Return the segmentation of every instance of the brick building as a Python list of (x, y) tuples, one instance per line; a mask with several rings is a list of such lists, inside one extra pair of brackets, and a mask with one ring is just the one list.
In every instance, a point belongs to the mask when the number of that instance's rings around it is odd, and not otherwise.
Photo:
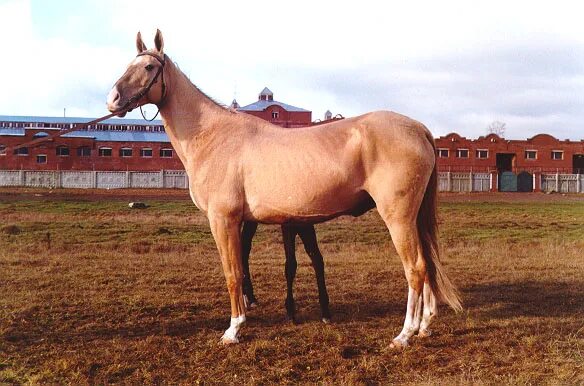
[(154, 170), (182, 170), (183, 166), (174, 151), (160, 121), (147, 122), (142, 120), (122, 119), (109, 119), (86, 130), (73, 131), (58, 138), (38, 145), (7, 152), (6, 148), (28, 142), (54, 133), (59, 130), (71, 128), (73, 124), (87, 122), (91, 120), (87, 118), (28, 117), (0, 116), (0, 169), (5, 170), (133, 170), (137, 171)]
[(287, 128), (302, 127), (311, 125), (312, 121), (312, 112), (307, 110), (274, 100), (274, 94), (266, 86), (260, 93), (256, 102), (242, 107), (238, 105), (237, 101), (233, 100), (231, 107), (238, 111), (253, 115), (279, 126)]
[(531, 173), (549, 172), (553, 173), (584, 174), (584, 140), (577, 141), (559, 140), (550, 135), (540, 134), (526, 140), (508, 140), (493, 134), (482, 136), (474, 140), (468, 139), (455, 133), (452, 133), (436, 139), (437, 155), (437, 162), (440, 171), (481, 171), (502, 173), (508, 171), (518, 174), (523, 171)]
[[(160, 120), (151, 122), (133, 119), (109, 119), (86, 129), (69, 133), (51, 142), (21, 150), (15, 154), (4, 149), (53, 133), (57, 130), (71, 128), (73, 124), (87, 122), (88, 118), (30, 117), (0, 116), (0, 169), (7, 170), (124, 170), (141, 171), (182, 170), (183, 166), (173, 150)], [(505, 172), (538, 174), (547, 173), (584, 174), (584, 141), (559, 140), (547, 134), (540, 134), (526, 140), (510, 140), (491, 134), (473, 140), (452, 133), (436, 139), (438, 169), (443, 172), (488, 172), (500, 176)], [(327, 112), (324, 121), (311, 122), (312, 116), (311, 111), (273, 100), (273, 93), (267, 88), (263, 89), (255, 103), (240, 108), (235, 100), (231, 106), (241, 112), (254, 115), (278, 125), (289, 128), (321, 124), (343, 118)]]

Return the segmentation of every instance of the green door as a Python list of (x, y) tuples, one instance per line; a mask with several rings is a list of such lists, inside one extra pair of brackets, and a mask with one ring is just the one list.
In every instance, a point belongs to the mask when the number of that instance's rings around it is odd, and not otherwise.
[(517, 190), (517, 177), (513, 172), (507, 171), (500, 174), (500, 186), (499, 190), (502, 192), (516, 192)]
[(522, 172), (517, 175), (517, 190), (520, 192), (532, 192), (533, 190), (533, 175), (525, 171)]

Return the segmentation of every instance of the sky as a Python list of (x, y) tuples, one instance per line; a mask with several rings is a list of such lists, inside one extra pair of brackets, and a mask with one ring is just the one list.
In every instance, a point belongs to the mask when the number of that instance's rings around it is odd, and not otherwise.
[[(156, 27), (163, 32), (166, 52), (200, 89), (228, 106), (235, 97), (241, 106), (253, 103), (265, 86), (273, 90), (275, 100), (311, 110), (314, 119), (322, 119), (326, 110), (348, 117), (380, 109), (396, 111), (422, 122), (438, 137), (454, 131), (470, 139), (487, 134), (489, 125), (496, 121), (505, 123), (505, 138), (525, 139), (540, 133), (548, 133), (560, 139), (584, 140), (584, 28), (582, 7), (575, 1), (389, 1), (266, 1), (84, 0), (0, 0), (0, 30), (2, 41), (0, 115), (42, 115), (67, 116), (96, 117), (108, 114), (105, 103), (108, 92), (136, 54), (135, 35), (140, 30), (148, 47), (152, 46)], [(146, 114), (152, 116), (156, 107), (146, 106)], [(138, 119), (137, 111), (127, 116)]]

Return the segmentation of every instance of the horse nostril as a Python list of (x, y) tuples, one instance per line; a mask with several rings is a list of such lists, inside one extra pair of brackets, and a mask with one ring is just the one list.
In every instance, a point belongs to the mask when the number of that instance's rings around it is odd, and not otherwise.
[(107, 103), (109, 106), (113, 106), (114, 105), (120, 100), (121, 96), (117, 89), (118, 88), (113, 88), (110, 92), (107, 99)]

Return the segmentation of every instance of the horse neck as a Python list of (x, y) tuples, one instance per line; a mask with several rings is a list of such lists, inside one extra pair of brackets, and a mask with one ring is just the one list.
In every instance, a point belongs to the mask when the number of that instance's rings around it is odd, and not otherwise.
[(186, 157), (186, 150), (190, 143), (196, 139), (203, 131), (210, 130), (211, 122), (216, 119), (218, 115), (229, 114), (227, 110), (218, 105), (203, 93), (176, 67), (172, 61), (168, 60), (164, 76), (167, 92), (166, 99), (160, 111), (166, 131), (181, 160), (185, 163)]

